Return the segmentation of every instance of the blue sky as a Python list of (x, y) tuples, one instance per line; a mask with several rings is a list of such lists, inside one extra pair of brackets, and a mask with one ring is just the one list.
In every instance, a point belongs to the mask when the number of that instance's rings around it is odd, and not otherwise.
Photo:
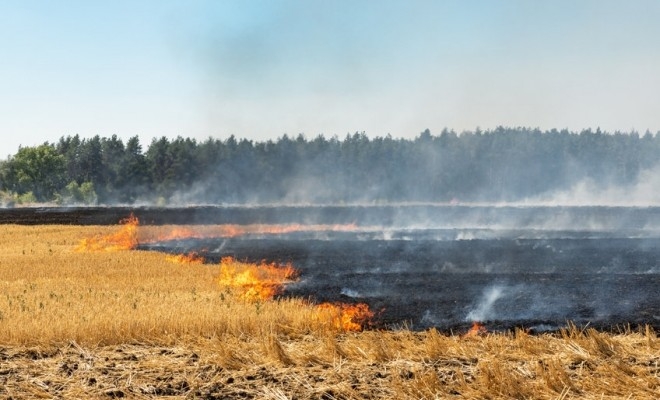
[(255, 140), (275, 139), (283, 135), (331, 136), (364, 131), (370, 136), (413, 137), (426, 128), (438, 134), (445, 127), (458, 131), (502, 125), (578, 130), (598, 127), (610, 131), (660, 131), (660, 1), (506, 1), (310, 1), (191, 0), (77, 1), (0, 0), (0, 157), (15, 153), (19, 145), (31, 146), (72, 134), (129, 137), (139, 134), (145, 149), (153, 137), (227, 138), (230, 134)]

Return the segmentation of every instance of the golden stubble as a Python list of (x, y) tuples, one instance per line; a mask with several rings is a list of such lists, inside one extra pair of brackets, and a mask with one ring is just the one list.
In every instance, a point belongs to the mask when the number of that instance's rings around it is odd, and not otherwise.
[[(237, 334), (256, 334), (276, 325), (278, 333), (309, 331), (314, 326), (313, 307), (302, 300), (286, 299), (278, 301), (250, 302), (242, 301), (229, 289), (218, 285), (219, 266), (210, 264), (185, 264), (169, 261), (165, 254), (137, 250), (80, 252), (75, 250), (82, 239), (113, 233), (118, 227), (24, 226), (0, 225), (0, 241), (3, 251), (0, 268), (0, 344), (42, 344), (74, 340), (80, 343), (113, 344), (134, 341), (170, 342), (178, 337), (189, 335), (207, 337), (228, 333)], [(317, 328), (323, 324), (317, 321)]]

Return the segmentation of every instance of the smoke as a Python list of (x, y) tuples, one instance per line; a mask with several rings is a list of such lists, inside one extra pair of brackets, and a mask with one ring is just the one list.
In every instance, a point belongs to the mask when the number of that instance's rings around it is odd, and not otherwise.
[(355, 298), (360, 298), (364, 297), (361, 293), (355, 290), (348, 288), (342, 288), (340, 294), (348, 297)]
[(645, 207), (660, 205), (660, 193), (657, 189), (660, 185), (660, 164), (650, 168), (641, 170), (636, 180), (630, 184), (612, 184), (607, 181), (602, 182), (589, 178), (582, 179), (566, 190), (562, 190), (525, 200), (521, 204), (536, 205), (555, 205), (588, 206), (598, 205), (607, 206)]
[[(499, 128), (494, 131), (462, 132), (444, 131), (437, 137), (426, 130), (413, 140), (395, 139), (390, 136), (370, 138), (364, 133), (347, 134), (345, 138), (318, 136), (310, 140), (301, 134), (294, 138), (284, 135), (275, 141), (257, 142), (231, 137), (223, 141), (212, 139), (202, 143), (182, 139), (154, 141), (145, 155), (146, 168), (137, 179), (92, 178), (99, 200), (103, 205), (115, 202), (175, 206), (204, 205), (238, 205), (247, 206), (270, 205), (300, 206), (342, 205), (376, 206), (385, 205), (448, 205), (514, 207), (550, 206), (555, 207), (598, 205), (633, 206), (660, 205), (660, 193), (653, 189), (660, 184), (660, 166), (655, 148), (660, 148), (660, 137), (647, 136), (593, 134), (577, 135), (566, 132), (544, 132), (522, 128)], [(530, 226), (527, 220), (503, 219), (485, 214), (464, 222), (462, 228), (517, 228)], [(410, 226), (417, 221), (421, 227), (453, 228), (458, 226), (436, 219), (410, 221), (407, 213), (393, 208), (381, 226)], [(113, 154), (103, 155), (108, 160), (99, 175), (112, 177), (121, 166)], [(76, 171), (75, 157), (70, 159), (68, 168)], [(553, 219), (545, 222), (556, 222), (555, 226), (564, 222)]]
[[(537, 283), (508, 285), (503, 283), (488, 286), (484, 288), (481, 295), (464, 318), (466, 322), (500, 321), (552, 320), (578, 318), (576, 310), (580, 308), (580, 304), (574, 304), (567, 300), (570, 296), (566, 293), (557, 294), (549, 292)], [(554, 289), (561, 291), (567, 289), (559, 287)], [(599, 318), (605, 318), (605, 315), (598, 315)]]
[(473, 321), (483, 321), (496, 319), (493, 310), (496, 301), (502, 297), (504, 292), (504, 288), (500, 286), (493, 286), (485, 290), (482, 297), (474, 309), (469, 312), (466, 317), (466, 321), (472, 322)]

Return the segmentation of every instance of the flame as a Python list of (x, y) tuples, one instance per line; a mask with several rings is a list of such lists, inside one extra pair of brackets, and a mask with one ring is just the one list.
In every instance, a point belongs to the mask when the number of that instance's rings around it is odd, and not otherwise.
[(349, 331), (361, 331), (374, 315), (367, 304), (361, 303), (354, 304), (336, 303), (322, 303), (317, 306), (318, 318), (323, 321), (329, 321), (334, 328), (338, 330)]
[[(296, 280), (299, 272), (290, 264), (282, 266), (274, 263), (267, 263), (263, 262), (259, 264), (240, 262), (231, 257), (223, 257), (220, 264), (219, 284), (235, 291), (241, 299), (248, 301), (260, 301), (271, 300), (276, 295), (282, 293), (285, 284)], [(316, 318), (321, 321), (330, 323), (333, 329), (347, 331), (361, 331), (374, 315), (367, 304), (322, 303), (316, 306)]]
[(472, 326), (470, 329), (463, 337), (471, 337), (483, 335), (487, 333), (487, 330), (484, 325), (476, 321), (474, 321)]
[(183, 254), (170, 254), (166, 255), (165, 259), (170, 262), (182, 264), (203, 264), (205, 260), (201, 255), (200, 257), (197, 253), (193, 253)]
[(188, 228), (184, 228), (176, 227), (170, 231), (158, 237), (155, 241), (167, 241), (180, 239), (185, 238), (194, 238), (196, 234), (192, 229)]
[(79, 252), (88, 251), (114, 251), (135, 249), (139, 243), (154, 243), (162, 241), (228, 237), (234, 237), (251, 234), (273, 235), (297, 232), (344, 231), (354, 231), (358, 228), (355, 224), (331, 225), (311, 225), (295, 224), (277, 225), (261, 224), (239, 225), (234, 224), (214, 225), (205, 225), (192, 227), (188, 226), (162, 227), (148, 227), (138, 230), (139, 224), (138, 218), (131, 213), (130, 216), (120, 221), (122, 228), (114, 234), (82, 239), (75, 251)]
[(230, 288), (238, 293), (239, 297), (247, 301), (270, 300), (276, 295), (282, 292), (284, 284), (293, 280), (297, 277), (297, 271), (289, 264), (282, 266), (272, 263), (265, 263), (257, 264), (240, 262), (231, 257), (223, 257), (220, 263), (219, 285)]
[(77, 252), (90, 251), (109, 251), (130, 250), (136, 248), (138, 244), (137, 234), (137, 230), (139, 223), (138, 219), (132, 214), (128, 217), (120, 221), (121, 227), (119, 231), (109, 235), (90, 238), (82, 239), (76, 249)]
[[(150, 227), (143, 232), (138, 240), (139, 220), (132, 214), (127, 218), (120, 221), (121, 229), (110, 235), (82, 239), (75, 251), (115, 251), (136, 249), (139, 243), (150, 243), (164, 241), (197, 238), (232, 237), (250, 234), (283, 234), (296, 232), (343, 231), (353, 231), (357, 229), (356, 224), (340, 225), (303, 225), (299, 224), (277, 225), (256, 224), (250, 225), (236, 225), (232, 224), (194, 227), (175, 227), (165, 231), (161, 228)], [(218, 283), (235, 291), (241, 299), (248, 301), (258, 301), (271, 300), (276, 295), (281, 293), (285, 284), (297, 279), (298, 271), (290, 264), (282, 266), (274, 263), (263, 262), (259, 264), (240, 262), (231, 257), (225, 257), (221, 259)], [(351, 331), (361, 331), (374, 315), (367, 304), (322, 303), (316, 306), (317, 318), (322, 321), (328, 321), (336, 330)], [(204, 264), (204, 258), (195, 253), (166, 255), (166, 261), (184, 264)]]
[(220, 225), (204, 225), (192, 227), (182, 227), (164, 228), (169, 230), (163, 231), (163, 228), (154, 228), (145, 233), (145, 237), (140, 239), (144, 242), (152, 243), (164, 241), (194, 239), (215, 238), (229, 238), (252, 234), (261, 235), (270, 235), (285, 234), (299, 232), (310, 232), (333, 231), (342, 232), (355, 231), (358, 227), (354, 224), (326, 225), (280, 224), (251, 224), (247, 225), (227, 224)]

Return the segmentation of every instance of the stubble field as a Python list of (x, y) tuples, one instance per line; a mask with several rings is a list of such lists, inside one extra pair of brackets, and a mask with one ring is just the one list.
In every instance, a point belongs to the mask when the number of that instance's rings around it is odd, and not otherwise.
[[(444, 398), (617, 399), (622, 398), (655, 399), (660, 392), (660, 345), (656, 332), (649, 328), (611, 333), (575, 328), (534, 336), (520, 330), (506, 333), (479, 333), (395, 330), (347, 331), (334, 313), (301, 299), (248, 299), (235, 287), (221, 284), (222, 265), (181, 261), (159, 253), (135, 250), (80, 248), (83, 241), (117, 234), (118, 226), (32, 226), (0, 225), (0, 233), (0, 398), (151, 398), (170, 395), (175, 398), (316, 398), (320, 399), (359, 398)], [(138, 235), (151, 235), (165, 227), (139, 227)]]

